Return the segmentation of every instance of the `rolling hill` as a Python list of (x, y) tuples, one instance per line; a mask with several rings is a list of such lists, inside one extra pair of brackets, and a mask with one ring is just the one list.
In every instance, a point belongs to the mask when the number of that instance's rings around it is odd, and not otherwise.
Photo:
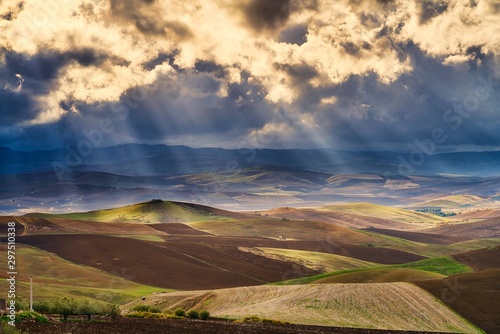
[(429, 208), (454, 209), (460, 209), (473, 207), (480, 206), (494, 205), (495, 201), (489, 198), (483, 198), (478, 196), (470, 195), (452, 195), (450, 196), (446, 196), (435, 199), (417, 204), (411, 206), (412, 209)]
[[(33, 276), (35, 294), (38, 299), (47, 299), (60, 297), (93, 299), (101, 302), (126, 303), (146, 294), (163, 291), (167, 289), (137, 284), (130, 280), (131, 277), (124, 268), (115, 270), (110, 273), (88, 266), (80, 265), (62, 258), (53, 253), (25, 245), (19, 244), (16, 250), (17, 277), (17, 295), (27, 298), (29, 294), (29, 277)], [(0, 272), (0, 287), (7, 288), (7, 280), (8, 276), (6, 272)], [(0, 265), (7, 268), (6, 257), (0, 257)], [(0, 248), (2, 252), (6, 251), (6, 244), (1, 244)]]
[(458, 237), (467, 240), (490, 238), (500, 238), (500, 217), (495, 218), (491, 218), (477, 222), (468, 222), (457, 224), (445, 224), (423, 231), (430, 233), (437, 234), (454, 237)]
[(424, 226), (427, 224), (432, 224), (443, 221), (444, 219), (435, 215), (407, 210), (393, 207), (384, 206), (368, 203), (354, 203), (352, 204), (346, 204), (332, 205), (321, 208), (325, 210), (346, 213), (350, 213), (358, 215), (381, 218), (398, 222), (418, 224)]
[(235, 257), (236, 247), (227, 249), (226, 252), (202, 244), (178, 242), (174, 244), (154, 243), (147, 241), (99, 235), (58, 234), (60, 235), (35, 235), (18, 237), (18, 243), (27, 244), (54, 253), (63, 258), (74, 263), (93, 267), (110, 273), (125, 270), (133, 282), (166, 288), (187, 290), (204, 288), (216, 288), (262, 284), (282, 280), (284, 272), (288, 272), (293, 277), (297, 277), (313, 275), (318, 272), (292, 263), (260, 257), (243, 258)]
[(377, 283), (400, 282), (412, 282), (429, 280), (434, 279), (441, 279), (447, 276), (418, 269), (404, 268), (378, 268), (371, 270), (350, 272), (320, 279), (313, 281), (314, 284), (348, 283)]
[(455, 313), (447, 308), (428, 293), (413, 285), (405, 283), (376, 283), (372, 284), (338, 284), (294, 286), (263, 286), (189, 292), (174, 292), (150, 296), (144, 301), (131, 303), (126, 307), (132, 307), (140, 302), (171, 310), (179, 307), (186, 309), (207, 309), (213, 316), (235, 319), (242, 319), (246, 317), (256, 317), (301, 324), (377, 329), (408, 330), (433, 331), (447, 333), (476, 333), (480, 332)]
[(481, 271), (489, 269), (500, 268), (500, 242), (499, 245), (495, 247), (484, 248), (461, 253), (452, 255), (453, 258), (462, 263), (470, 267), (476, 271)]
[(462, 316), (475, 324), (481, 328), (487, 333), (500, 333), (500, 314), (498, 311), (500, 308), (500, 269), (492, 269), (475, 273), (466, 273), (453, 276), (439, 280), (433, 280), (417, 282), (415, 284), (428, 291)]
[(246, 215), (214, 208), (206, 206), (188, 203), (177, 202), (158, 200), (153, 200), (145, 202), (111, 209), (90, 211), (90, 212), (49, 215), (45, 214), (29, 214), (28, 217), (53, 218), (63, 218), (104, 222), (115, 222), (144, 224), (173, 223), (202, 221), (223, 220), (231, 218), (244, 218)]

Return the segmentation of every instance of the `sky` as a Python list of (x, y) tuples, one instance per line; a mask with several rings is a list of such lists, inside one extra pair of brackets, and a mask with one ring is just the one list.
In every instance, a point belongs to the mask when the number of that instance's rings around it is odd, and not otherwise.
[(1, 0), (0, 8), (0, 145), (21, 150), (46, 149), (90, 143), (95, 146), (108, 146), (126, 143), (179, 144), (195, 147), (256, 148), (332, 148), (342, 150), (379, 150), (439, 152), (500, 149), (500, 3), (496, 0), (363, 0), (192, 0), (83, 0)]

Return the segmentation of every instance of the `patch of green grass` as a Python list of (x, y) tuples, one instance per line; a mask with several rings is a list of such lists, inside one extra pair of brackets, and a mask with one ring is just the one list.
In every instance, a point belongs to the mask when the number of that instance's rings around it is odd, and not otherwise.
[(446, 256), (441, 256), (443, 257), (438, 257), (426, 259), (410, 263), (398, 265), (390, 266), (396, 268), (410, 268), (422, 270), (449, 276), (454, 274), (472, 272), (473, 270), (469, 267), (461, 263), (450, 257)]
[(313, 283), (318, 280), (325, 278), (349, 273), (353, 273), (372, 270), (386, 268), (384, 269), (397, 268), (407, 268), (416, 269), (448, 276), (459, 273), (465, 273), (474, 271), (469, 267), (464, 265), (450, 257), (446, 256), (431, 258), (409, 263), (396, 265), (382, 265), (378, 267), (370, 268), (364, 268), (338, 271), (312, 276), (284, 281), (273, 283), (270, 285), (285, 285), (308, 284)]

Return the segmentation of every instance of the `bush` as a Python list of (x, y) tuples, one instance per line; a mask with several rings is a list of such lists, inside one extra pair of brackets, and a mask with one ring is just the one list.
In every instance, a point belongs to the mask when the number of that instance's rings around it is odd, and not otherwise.
[(132, 308), (133, 311), (142, 312), (146, 312), (150, 311), (150, 307), (146, 305), (137, 305)]
[(149, 312), (154, 313), (162, 313), (161, 309), (157, 307), (150, 307)]
[(185, 315), (185, 311), (182, 309), (179, 308), (175, 310), (174, 313), (176, 316), (180, 317), (184, 317)]
[(33, 320), (38, 322), (47, 323), (48, 321), (48, 319), (40, 314), (36, 312), (21, 311), (23, 312), (19, 312), (16, 316), (16, 322), (19, 322), (27, 319), (29, 320)]
[(36, 301), (33, 303), (33, 307), (34, 311), (39, 312), (37, 313), (47, 314), (51, 313), (51, 305), (46, 301)]
[(188, 312), (187, 316), (192, 319), (197, 319), (199, 318), (199, 314), (198, 311), (194, 310), (192, 310)]
[(62, 316), (64, 320), (67, 320), (69, 315), (73, 315), (77, 314), (78, 308), (77, 302), (73, 299), (63, 298), (61, 299), (57, 299), (53, 305), (53, 309), (51, 313), (58, 314)]
[(200, 319), (205, 320), (209, 319), (210, 315), (210, 313), (208, 311), (204, 310), (202, 311), (201, 311), (199, 315), (200, 317)]
[(96, 305), (92, 304), (87, 300), (86, 300), (77, 305), (77, 311), (76, 313), (80, 315), (86, 315), (89, 321), (91, 320), (91, 316), (94, 315), (100, 314), (101, 310)]
[(111, 317), (114, 321), (120, 314), (120, 310), (118, 306), (114, 304), (109, 304), (103, 307), (103, 315)]

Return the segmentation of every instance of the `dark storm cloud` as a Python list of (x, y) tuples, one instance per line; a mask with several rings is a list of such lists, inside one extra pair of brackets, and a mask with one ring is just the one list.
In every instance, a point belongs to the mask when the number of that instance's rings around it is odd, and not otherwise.
[[(271, 119), (273, 106), (266, 101), (259, 85), (248, 81), (250, 74), (243, 71), (241, 82), (230, 84), (227, 96), (219, 98), (216, 94), (223, 83), (212, 71), (196, 73), (192, 68), (176, 77), (168, 76), (160, 77), (157, 82), (149, 86), (136, 87), (125, 92), (118, 101), (98, 104), (87, 104), (77, 101), (72, 101), (80, 113), (67, 113), (56, 123), (33, 127), (28, 131), (18, 133), (18, 140), (28, 143), (36, 140), (43, 147), (59, 142), (59, 147), (66, 145), (75, 146), (80, 140), (88, 140), (85, 134), (99, 129), (103, 121), (108, 122), (113, 130), (108, 134), (103, 133), (101, 147), (126, 142), (163, 142), (172, 138), (193, 136), (202, 139), (206, 136), (218, 138), (218, 141), (227, 141), (230, 137), (232, 145), (237, 140), (242, 140), (249, 132), (262, 127)], [(189, 91), (181, 83), (187, 84)], [(199, 145), (208, 145), (205, 141)]]
[(419, 19), (421, 24), (425, 24), (431, 19), (440, 15), (445, 12), (448, 8), (448, 3), (445, 1), (424, 0), (419, 2), (418, 1), (420, 11), (420, 15)]
[(29, 94), (26, 94), (21, 92), (13, 91), (6, 89), (0, 89), (0, 124), (3, 126), (11, 126), (23, 121), (29, 121), (37, 115), (37, 110), (36, 105)]
[(226, 69), (222, 66), (212, 61), (202, 60), (198, 59), (195, 63), (194, 67), (195, 71), (205, 73), (212, 73), (216, 76), (214, 77), (220, 78), (224, 77), (227, 73)]
[(93, 66), (101, 66), (104, 62), (109, 61), (114, 64), (126, 64), (128, 62), (117, 56), (110, 56), (103, 52), (89, 48), (72, 49), (65, 52), (47, 50), (33, 55), (26, 55), (17, 53), (4, 49), (0, 51), (5, 54), (6, 64), (5, 66), (10, 74), (17, 73), (21, 74), (26, 79), (30, 79), (41, 82), (49, 81), (57, 77), (59, 71), (70, 62), (75, 62), (84, 67)]
[(10, 21), (15, 20), (20, 12), (23, 10), (24, 6), (24, 2), (18, 2), (16, 6), (11, 7), (7, 8), (6, 9), (4, 12), (0, 12), (0, 19)]
[(252, 0), (245, 8), (246, 17), (250, 25), (256, 30), (269, 29), (274, 29), (283, 24), (288, 20), (291, 12), (291, 0)]
[(346, 53), (353, 56), (358, 56), (360, 52), (360, 47), (350, 41), (348, 41), (340, 44)]
[[(492, 146), (500, 144), (500, 139), (497, 134), (500, 123), (497, 112), (500, 101), (500, 81), (496, 87), (487, 87), (484, 83), (494, 70), (494, 61), (489, 58), (477, 64), (474, 70), (456, 68), (452, 66), (444, 65), (438, 60), (428, 56), (417, 47), (410, 44), (405, 51), (412, 63), (414, 70), (402, 75), (395, 81), (387, 85), (380, 85), (376, 74), (360, 76), (354, 75), (341, 84), (323, 88), (312, 93), (307, 86), (301, 97), (300, 105), (307, 106), (315, 116), (318, 124), (322, 125), (324, 133), (332, 137), (329, 141), (338, 143), (348, 147), (366, 147), (373, 144), (376, 149), (388, 149), (411, 150), (415, 148), (415, 141), (427, 140), (432, 137), (432, 131), (437, 128), (442, 129), (448, 140), (441, 145), (465, 145)], [(322, 97), (336, 96), (337, 100), (334, 105), (322, 106), (318, 103)]]
[(151, 71), (152, 70), (156, 67), (166, 62), (176, 71), (180, 71), (181, 70), (179, 66), (175, 64), (175, 60), (176, 58), (179, 54), (179, 50), (174, 50), (171, 52), (164, 52), (159, 54), (155, 57), (142, 64), (143, 68), (147, 71)]
[(283, 43), (302, 45), (307, 42), (307, 38), (308, 28), (307, 24), (298, 24), (293, 26), (286, 28), (281, 32), (278, 38), (278, 42)]
[[(0, 92), (0, 107), (1, 113), (0, 118), (2, 126), (9, 126), (32, 120), (40, 113), (44, 111), (35, 101), (37, 97), (43, 96), (49, 94), (53, 85), (59, 74), (62, 68), (73, 62), (85, 67), (92, 66), (101, 66), (107, 61), (115, 63), (124, 63), (119, 57), (111, 57), (105, 54), (89, 48), (83, 48), (65, 52), (53, 51), (48, 50), (34, 55), (27, 55), (10, 51), (6, 49), (0, 49), (0, 51), (4, 56), (5, 63), (0, 69), (0, 82), (4, 83), (4, 88)], [(22, 88), (17, 82), (19, 74), (22, 78)]]
[(114, 0), (110, 0), (110, 15), (112, 19), (119, 19), (119, 21), (126, 24), (133, 23), (138, 31), (146, 35), (153, 35), (175, 37), (181, 40), (189, 38), (193, 35), (189, 27), (185, 24), (179, 21), (171, 21), (165, 20), (162, 16), (160, 5), (156, 0), (132, 0), (128, 1)]
[[(244, 80), (239, 84), (232, 84), (229, 88), (229, 93), (227, 97), (217, 97), (216, 93), (220, 90), (222, 82), (213, 73), (205, 72), (195, 73), (190, 72), (181, 75), (182, 81), (189, 84), (189, 92), (184, 92), (177, 82), (169, 78), (162, 78), (162, 88), (154, 92), (131, 113), (126, 121), (135, 137), (141, 140), (164, 140), (172, 136), (187, 135), (215, 135), (224, 137), (229, 133), (242, 134), (254, 128), (263, 126), (268, 116), (269, 107), (262, 97), (246, 95), (250, 91), (258, 91), (259, 87), (256, 87)], [(244, 103), (248, 99), (253, 99), (252, 103)]]
[(473, 67), (476, 67), (478, 63), (489, 61), (490, 62), (494, 61), (494, 54), (492, 53), (488, 53), (483, 51), (483, 46), (472, 46), (466, 49), (466, 55), (470, 56), (471, 60), (469, 61), (469, 65)]
[(317, 10), (318, 6), (318, 2), (315, 0), (302, 1), (298, 0), (251, 0), (250, 2), (242, 7), (244, 13), (248, 23), (252, 28), (258, 31), (263, 30), (274, 30), (284, 25), (288, 20), (292, 13), (303, 10)]

